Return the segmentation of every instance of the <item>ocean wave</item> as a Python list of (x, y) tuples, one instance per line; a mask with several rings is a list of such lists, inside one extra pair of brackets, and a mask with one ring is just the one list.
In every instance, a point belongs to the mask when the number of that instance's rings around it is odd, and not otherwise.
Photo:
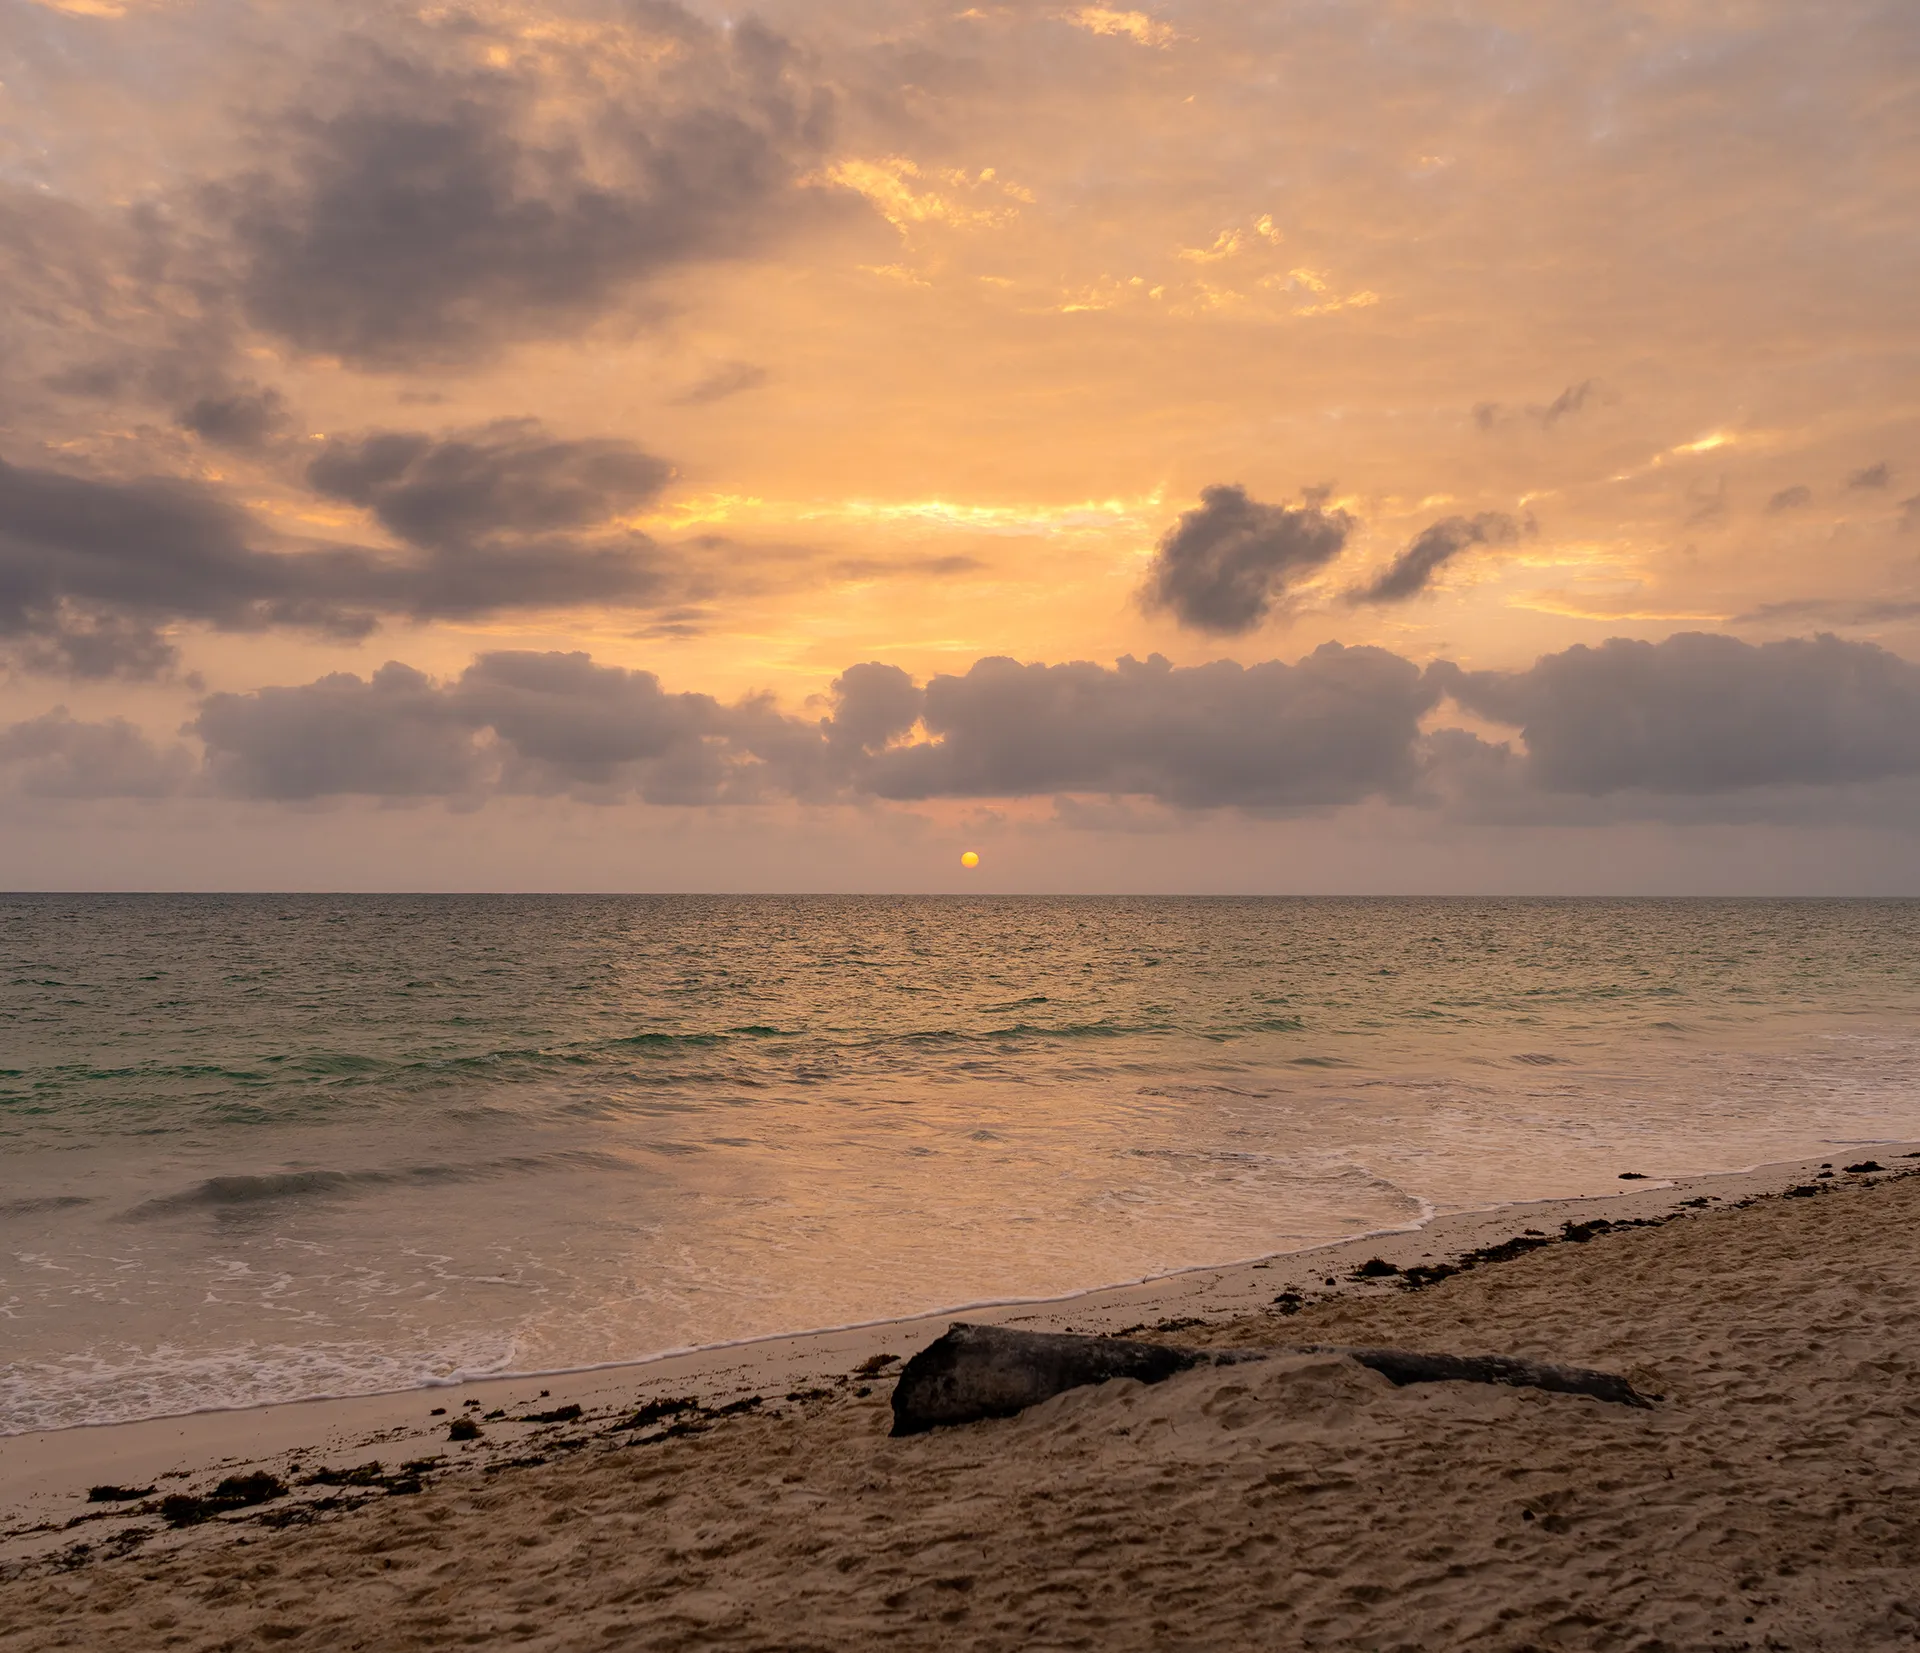
[(696, 1033), (678, 1034), (653, 1031), (646, 1031), (602, 1042), (600, 1047), (609, 1049), (625, 1047), (653, 1048), (710, 1047), (727, 1043), (727, 1035), (718, 1033)]
[(93, 1197), (72, 1195), (58, 1196), (30, 1197), (12, 1200), (0, 1201), (0, 1218), (31, 1215), (95, 1203)]
[(231, 1173), (207, 1178), (189, 1188), (142, 1201), (124, 1213), (125, 1220), (140, 1220), (202, 1210), (253, 1209), (278, 1203), (326, 1197), (339, 1197), (381, 1187), (446, 1185), (497, 1179), (501, 1176), (567, 1168), (625, 1168), (626, 1162), (612, 1155), (585, 1150), (573, 1150), (550, 1154), (505, 1156), (467, 1164), (432, 1164), (350, 1170), (320, 1169), (257, 1173)]

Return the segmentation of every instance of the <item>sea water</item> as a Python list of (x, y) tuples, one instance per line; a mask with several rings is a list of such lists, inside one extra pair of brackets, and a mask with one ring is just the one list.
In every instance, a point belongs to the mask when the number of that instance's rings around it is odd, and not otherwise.
[(1415, 1223), (1447, 1209), (1616, 1189), (1627, 1171), (1656, 1177), (1810, 1154), (1856, 1157), (1875, 1141), (1920, 1135), (1920, 904), (1906, 902), (552, 897), (25, 896), (0, 898), (0, 1433), (589, 1365), (730, 1340), (1009, 1298), (1043, 1297)]

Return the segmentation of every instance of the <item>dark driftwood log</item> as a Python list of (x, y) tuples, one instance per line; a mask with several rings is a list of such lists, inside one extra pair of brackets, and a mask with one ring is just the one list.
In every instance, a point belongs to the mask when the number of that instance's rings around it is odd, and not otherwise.
[(913, 1435), (941, 1426), (1012, 1415), (1069, 1389), (1126, 1377), (1153, 1384), (1196, 1366), (1236, 1364), (1297, 1353), (1334, 1353), (1349, 1356), (1401, 1385), (1437, 1381), (1473, 1381), (1539, 1388), (1643, 1407), (1650, 1403), (1623, 1378), (1599, 1371), (1541, 1364), (1500, 1356), (1464, 1357), (1397, 1350), (1316, 1345), (1303, 1348), (1258, 1350), (1205, 1350), (1078, 1335), (1027, 1332), (1001, 1327), (954, 1323), (946, 1334), (915, 1355), (903, 1368), (892, 1398), (893, 1436)]
[(1193, 1351), (1118, 1339), (1016, 1331), (1001, 1327), (954, 1323), (946, 1334), (912, 1357), (902, 1371), (892, 1398), (894, 1436), (916, 1434), (938, 1426), (1012, 1415), (1068, 1389), (1124, 1377), (1155, 1384), (1198, 1363)]
[(1448, 1381), (1464, 1381), (1536, 1388), (1644, 1408), (1652, 1404), (1623, 1377), (1598, 1370), (1532, 1362), (1514, 1357), (1431, 1354), (1387, 1348), (1308, 1345), (1295, 1352), (1344, 1354), (1385, 1376), (1396, 1385)]

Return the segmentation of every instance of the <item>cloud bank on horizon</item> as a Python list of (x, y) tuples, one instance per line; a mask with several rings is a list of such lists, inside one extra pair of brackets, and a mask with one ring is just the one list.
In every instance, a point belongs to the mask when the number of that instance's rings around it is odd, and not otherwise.
[[(1576, 646), (1514, 671), (1467, 671), (1447, 659), (1423, 667), (1382, 648), (1325, 644), (1297, 661), (1177, 667), (1163, 657), (1050, 665), (990, 657), (921, 683), (896, 666), (863, 662), (835, 677), (821, 717), (790, 715), (767, 698), (666, 691), (653, 673), (597, 663), (582, 652), (491, 651), (445, 681), (392, 661), (366, 677), (337, 672), (303, 685), (207, 694), (185, 730), (203, 750), (151, 741), (126, 720), (83, 721), (63, 708), (0, 729), (0, 764), (25, 792), (54, 797), (206, 796), (305, 802), (323, 798), (450, 799), (470, 808), (511, 793), (684, 806), (1096, 796), (1145, 799), (1181, 810), (1317, 811), (1376, 799), (1459, 814), (1531, 800), (1579, 819), (1584, 799), (1659, 815), (1671, 799), (1738, 798), (1796, 789), (1840, 789), (1920, 777), (1920, 667), (1871, 644), (1825, 636), (1752, 645), (1714, 634)], [(1447, 719), (1464, 715), (1512, 730), (1519, 739), (1492, 741)]]
[(1385, 808), (1416, 834), (1478, 822), (1539, 831), (1647, 819), (1907, 831), (1920, 634), (1920, 434), (1909, 391), (1920, 330), (1911, 275), (1920, 15), (1893, 0), (1583, 8), (1540, 15), (1416, 0), (1379, 26), (1338, 8), (1199, 0), (1157, 10), (771, 0), (737, 16), (697, 0), (357, 0), (340, 8), (229, 0), (90, 8), (0, 0), (0, 350), (0, 817), (40, 824), (193, 808), (215, 833), (273, 835), (274, 809), (542, 798), (553, 808), (753, 806), (768, 821), (851, 807), (868, 826), (1044, 801), (1020, 830), (1097, 833), (1130, 821), (1061, 800), (1129, 800), (1175, 821), (1232, 812), (1284, 839), (1302, 813)]

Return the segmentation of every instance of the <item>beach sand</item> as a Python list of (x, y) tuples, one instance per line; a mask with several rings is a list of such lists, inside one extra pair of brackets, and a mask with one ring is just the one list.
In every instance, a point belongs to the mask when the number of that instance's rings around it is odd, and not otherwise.
[[(1118, 1331), (1133, 1312), (1166, 1341), (1242, 1345), (1329, 1342), (1522, 1355), (1618, 1370), (1662, 1400), (1647, 1412), (1566, 1395), (1454, 1383), (1397, 1389), (1343, 1356), (1306, 1355), (1070, 1392), (1012, 1419), (890, 1440), (887, 1379), (853, 1370), (865, 1355), (910, 1353), (942, 1328), (918, 1321), (608, 1372), (0, 1442), (11, 1575), (0, 1587), (0, 1648), (863, 1648), (884, 1644), (995, 1648), (1868, 1649), (1920, 1643), (1920, 1175), (1898, 1149), (1874, 1148), (1887, 1173), (1820, 1176), (1817, 1164), (1452, 1219), (1419, 1232), (971, 1319)], [(87, 1480), (169, 1474), (156, 1488), (199, 1494), (238, 1466), (259, 1464), (292, 1481), (379, 1457), (385, 1483), (302, 1485), (283, 1498), (175, 1532), (150, 1513), (118, 1514), (82, 1502)], [(1415, 1290), (1353, 1274), (1372, 1255), (1405, 1266), (1476, 1252), (1476, 1266)], [(470, 1446), (443, 1439), (451, 1415), (579, 1404), (584, 1415), (551, 1424), (490, 1420)], [(705, 1406), (619, 1432), (638, 1400), (691, 1393)], [(418, 1492), (391, 1471), (430, 1456)]]

